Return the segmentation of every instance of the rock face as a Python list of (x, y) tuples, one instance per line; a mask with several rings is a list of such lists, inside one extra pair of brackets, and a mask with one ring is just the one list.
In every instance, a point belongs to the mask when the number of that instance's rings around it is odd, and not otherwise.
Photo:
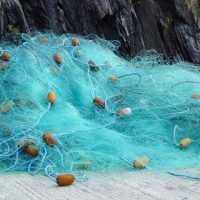
[(0, 11), (0, 34), (2, 35), (8, 32), (27, 32), (39, 29), (50, 29), (59, 34), (67, 32), (85, 35), (93, 33), (110, 40), (119, 40), (122, 45), (119, 51), (124, 55), (129, 56), (133, 56), (142, 50), (147, 49), (155, 49), (159, 52), (167, 56), (172, 56), (180, 59), (184, 59), (196, 63), (200, 63), (200, 4), (199, 0), (2, 0), (0, 2), (1, 6)]

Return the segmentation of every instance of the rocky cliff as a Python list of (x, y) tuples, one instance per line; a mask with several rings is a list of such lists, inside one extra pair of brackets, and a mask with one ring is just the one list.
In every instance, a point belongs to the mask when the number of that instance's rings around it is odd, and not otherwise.
[(50, 29), (59, 34), (65, 32), (76, 33), (84, 35), (93, 33), (107, 39), (116, 39), (121, 41), (122, 45), (120, 50), (122, 54), (129, 56), (133, 56), (144, 49), (155, 49), (159, 52), (167, 56), (173, 56), (180, 59), (184, 59), (196, 63), (200, 63), (200, 4), (199, 0), (0, 0), (0, 34), (2, 35), (8, 32), (27, 32), (39, 29)]

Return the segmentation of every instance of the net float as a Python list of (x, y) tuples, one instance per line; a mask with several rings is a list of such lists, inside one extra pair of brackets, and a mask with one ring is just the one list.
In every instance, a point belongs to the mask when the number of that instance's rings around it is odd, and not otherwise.
[(113, 75), (114, 76), (110, 76), (108, 79), (111, 83), (116, 84), (114, 83), (118, 82), (118, 78), (117, 77)]
[(75, 179), (74, 175), (70, 174), (60, 174), (62, 175), (58, 175), (56, 179), (57, 184), (60, 186), (68, 186), (72, 184), (75, 180)]
[(6, 61), (9, 61), (11, 59), (11, 55), (7, 52), (3, 52), (3, 54), (1, 56), (2, 59)]
[(34, 147), (30, 145), (29, 145), (24, 148), (24, 149), (26, 153), (27, 154), (33, 157), (34, 157), (38, 156), (38, 152), (37, 148)]
[(200, 94), (194, 94), (190, 97), (195, 100), (200, 100)]
[(8, 112), (9, 112), (9, 111), (15, 104), (13, 100), (8, 100), (7, 102), (0, 106), (0, 111), (4, 114)]
[(128, 108), (123, 108), (118, 110), (116, 113), (116, 115), (122, 117), (123, 116), (127, 116), (131, 115), (132, 112), (131, 108), (127, 107)]
[(93, 103), (99, 107), (100, 108), (104, 109), (105, 107), (105, 103), (103, 99), (97, 97), (93, 99)]
[(60, 54), (56, 53), (53, 57), (55, 62), (58, 64), (62, 64), (62, 58)]
[(180, 143), (180, 147), (183, 148), (187, 148), (192, 142), (193, 141), (189, 138), (185, 138), (181, 140)]
[(78, 38), (72, 38), (71, 42), (73, 46), (79, 46), (80, 44), (80, 42)]
[(43, 37), (45, 38), (40, 38), (38, 39), (40, 43), (48, 43), (49, 39), (48, 41), (48, 38)]
[(45, 133), (42, 137), (43, 140), (47, 145), (52, 146), (56, 145), (58, 143), (56, 141), (50, 133)]
[(55, 103), (56, 99), (56, 95), (55, 92), (51, 91), (48, 93), (48, 102), (51, 103)]
[(99, 70), (99, 68), (94, 61), (90, 60), (88, 63), (90, 67), (90, 70), (94, 72), (100, 71)]
[(138, 159), (133, 161), (133, 164), (134, 168), (138, 169), (142, 169), (145, 168), (146, 164), (147, 166), (149, 162), (150, 161), (148, 157), (144, 156), (139, 158)]

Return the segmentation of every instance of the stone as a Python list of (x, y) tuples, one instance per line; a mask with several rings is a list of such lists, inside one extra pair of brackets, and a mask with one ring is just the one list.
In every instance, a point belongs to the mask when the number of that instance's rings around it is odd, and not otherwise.
[(136, 55), (141, 51), (145, 49), (147, 50), (154, 49), (166, 57), (172, 57), (178, 60), (185, 60), (200, 64), (200, 24), (198, 12), (200, 8), (200, 3), (196, 0), (190, 2), (181, 0), (97, 0), (90, 1), (86, 0), (57, 0), (53, 1), (45, 0), (35, 0), (23, 1), (14, 0), (12, 1), (5, 1), (1, 3), (0, 10), (3, 15), (0, 19), (2, 25), (0, 28), (0, 35), (6, 34), (8, 30), (6, 28), (9, 24), (13, 25), (18, 24), (21, 32), (27, 32), (42, 29), (49, 29), (58, 34), (69, 32), (83, 35), (96, 34), (101, 37), (110, 40), (118, 40), (122, 43), (119, 49), (120, 54), (126, 57), (132, 57)]

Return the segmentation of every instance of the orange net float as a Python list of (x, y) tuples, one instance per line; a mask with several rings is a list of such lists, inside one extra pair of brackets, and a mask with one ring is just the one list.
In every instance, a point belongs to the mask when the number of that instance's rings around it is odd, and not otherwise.
[(11, 55), (7, 52), (4, 51), (2, 55), (1, 54), (1, 59), (6, 60), (4, 61), (9, 61), (11, 59)]
[(194, 94), (190, 97), (195, 100), (200, 100), (200, 94)]
[(103, 109), (105, 108), (105, 101), (102, 99), (97, 97), (93, 99), (93, 103), (100, 108)]
[(48, 43), (49, 42), (48, 38), (42, 37), (44, 38), (40, 38), (37, 40), (41, 43)]
[(58, 175), (56, 179), (56, 183), (60, 186), (68, 186), (72, 184), (75, 180), (75, 179), (74, 175), (70, 174), (60, 174), (62, 175)]
[(181, 140), (180, 143), (180, 147), (183, 148), (187, 148), (192, 142), (193, 141), (189, 138), (185, 138)]
[(72, 38), (71, 42), (73, 46), (79, 46), (80, 44), (80, 42), (78, 38)]
[(114, 84), (118, 82), (119, 80), (116, 76), (112, 75), (114, 76), (110, 76), (108, 79), (110, 82)]
[(62, 58), (60, 54), (56, 53), (55, 55), (54, 53), (53, 59), (54, 57), (54, 61), (58, 64), (62, 64)]
[(31, 156), (34, 157), (38, 156), (38, 152), (37, 148), (30, 145), (27, 146), (26, 145), (24, 149), (26, 153), (27, 154)]
[(150, 161), (148, 157), (144, 156), (139, 158), (138, 159), (133, 161), (133, 164), (134, 168), (138, 169), (142, 169), (146, 167), (149, 163)]
[(43, 141), (48, 145), (53, 147), (54, 146), (58, 143), (56, 141), (50, 133), (45, 133), (42, 137)]
[(90, 70), (94, 72), (98, 72), (99, 70), (99, 68), (94, 61), (90, 60), (88, 63), (90, 67)]
[(132, 112), (131, 108), (127, 107), (128, 108), (123, 108), (118, 110), (116, 113), (116, 115), (120, 117), (127, 116), (131, 115), (132, 113)]
[(52, 91), (51, 90), (48, 94), (48, 102), (51, 103), (55, 103), (56, 99), (56, 93)]

